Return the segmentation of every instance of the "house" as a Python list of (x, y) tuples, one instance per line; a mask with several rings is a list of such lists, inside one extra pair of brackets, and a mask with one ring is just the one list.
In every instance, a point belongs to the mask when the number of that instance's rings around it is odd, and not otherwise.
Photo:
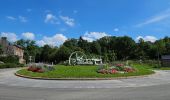
[(163, 55), (161, 58), (161, 63), (163, 67), (170, 67), (170, 55)]
[(3, 56), (10, 55), (15, 55), (19, 57), (19, 63), (25, 63), (25, 60), (23, 59), (24, 53), (24, 51), (22, 47), (18, 45), (10, 43), (7, 39), (6, 37), (1, 37), (0, 41), (0, 45), (2, 46), (3, 55), (2, 53)]

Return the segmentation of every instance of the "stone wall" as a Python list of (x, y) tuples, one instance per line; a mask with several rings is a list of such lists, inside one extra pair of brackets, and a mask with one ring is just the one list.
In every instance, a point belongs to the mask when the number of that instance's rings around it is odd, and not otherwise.
[(24, 54), (24, 50), (21, 48), (15, 45), (13, 46), (14, 54), (15, 56), (16, 54), (19, 58), (19, 61), (20, 63), (24, 63), (25, 61), (23, 58)]

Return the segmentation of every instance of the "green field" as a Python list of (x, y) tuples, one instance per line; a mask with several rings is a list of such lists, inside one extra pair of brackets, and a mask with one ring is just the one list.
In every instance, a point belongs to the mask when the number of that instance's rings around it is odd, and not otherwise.
[(26, 70), (28, 69), (24, 69), (17, 71), (17, 73), (22, 75), (34, 77), (52, 78), (109, 78), (120, 77), (135, 76), (146, 75), (154, 73), (153, 71), (144, 66), (140, 65), (134, 65), (134, 67), (137, 71), (133, 73), (129, 73), (119, 74), (121, 73), (115, 74), (104, 74), (98, 73), (96, 72), (98, 68), (98, 66), (68, 66), (60, 65), (56, 65), (55, 68), (55, 70), (42, 73), (38, 73), (29, 71)]

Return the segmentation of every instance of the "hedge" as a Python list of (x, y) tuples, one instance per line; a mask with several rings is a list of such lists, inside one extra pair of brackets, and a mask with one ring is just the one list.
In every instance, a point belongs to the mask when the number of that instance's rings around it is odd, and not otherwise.
[(5, 63), (19, 63), (19, 59), (18, 56), (9, 55), (7, 56), (0, 56), (0, 61), (4, 62)]
[(3, 63), (5, 64), (0, 64), (0, 69), (5, 68), (12, 68), (23, 67), (24, 65), (25, 64), (21, 64), (9, 63)]

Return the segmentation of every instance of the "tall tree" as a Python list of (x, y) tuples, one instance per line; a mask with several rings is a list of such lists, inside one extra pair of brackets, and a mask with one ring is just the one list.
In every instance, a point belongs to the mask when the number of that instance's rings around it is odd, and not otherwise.
[(78, 47), (79, 47), (85, 51), (85, 53), (90, 53), (91, 52), (90, 45), (91, 47), (91, 43), (90, 43), (86, 40), (84, 40), (81, 36), (78, 41)]
[(71, 50), (67, 47), (65, 46), (61, 46), (57, 52), (55, 56), (56, 60), (55, 59), (55, 63), (57, 63), (68, 60), (69, 57), (71, 53)]
[(116, 40), (115, 47), (116, 45), (115, 49), (116, 55), (117, 53), (117, 58), (119, 59), (123, 59), (123, 60), (127, 59), (131, 57), (132, 54), (133, 56), (133, 52), (134, 54), (136, 44), (134, 40), (131, 38), (127, 36), (123, 36), (125, 37), (117, 37)]
[(92, 53), (99, 55), (101, 55), (101, 48), (100, 44), (96, 41), (94, 41), (93, 43), (92, 41), (91, 48)]

